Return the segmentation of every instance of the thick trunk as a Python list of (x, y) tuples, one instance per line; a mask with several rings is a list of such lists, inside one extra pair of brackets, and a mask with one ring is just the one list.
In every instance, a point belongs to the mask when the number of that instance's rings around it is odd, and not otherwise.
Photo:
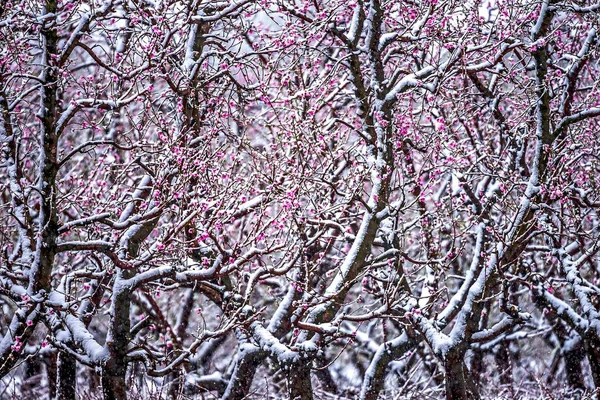
[(387, 374), (391, 358), (388, 351), (386, 350), (377, 352), (367, 371), (361, 392), (361, 399), (366, 400), (377, 400), (380, 392), (383, 389), (385, 378)]
[(512, 371), (510, 361), (510, 356), (508, 346), (505, 342), (499, 344), (496, 354), (495, 352), (495, 359), (498, 366), (498, 370), (500, 373), (500, 380), (501, 384), (506, 385), (510, 385), (512, 381)]
[(124, 364), (117, 365), (111, 368), (107, 368), (103, 369), (101, 378), (102, 382), (102, 391), (104, 400), (126, 400), (127, 398), (126, 371), (128, 367)]
[(56, 353), (50, 353), (45, 357), (46, 373), (48, 381), (49, 389), (49, 398), (53, 400), (56, 396), (57, 388), (57, 379), (58, 381), (57, 372), (57, 363), (58, 357)]
[(464, 375), (464, 371), (461, 360), (450, 360), (444, 364), (446, 371), (445, 384), (446, 396), (447, 400), (459, 400), (468, 399), (466, 379)]
[[(39, 132), (40, 153), (39, 174), (35, 179), (40, 181), (39, 192), (41, 202), (37, 219), (36, 245), (27, 249), (35, 254), (29, 273), (28, 292), (36, 294), (41, 291), (50, 292), (58, 232), (57, 198), (56, 179), (58, 168), (57, 158), (58, 152), (58, 136), (56, 132), (57, 106), (57, 70), (52, 59), (58, 52), (57, 22), (48, 21), (41, 25), (40, 32), (43, 38), (43, 47), (39, 57), (44, 68), (38, 79), (44, 83), (40, 85), (40, 107), (37, 116), (41, 122)], [(0, 340), (0, 377), (4, 377), (16, 365), (25, 346), (15, 351), (8, 341), (17, 336), (21, 338), (21, 343), (26, 343), (33, 332), (37, 321), (36, 313), (25, 318), (33, 321), (34, 325), (26, 326), (23, 316), (17, 317), (18, 313), (14, 316), (4, 340)], [(10, 162), (18, 169), (19, 155), (17, 149), (17, 140), (14, 135), (7, 145)], [(58, 0), (45, 0), (45, 11), (47, 15), (55, 17), (58, 6)], [(8, 107), (5, 96), (0, 96), (0, 103), (3, 114), (0, 119), (6, 125), (10, 125), (10, 117), (7, 113)], [(32, 238), (33, 231), (29, 228), (22, 238), (28, 244)], [(11, 179), (17, 179), (21, 172), (19, 171), (12, 175)], [(25, 204), (22, 198), (14, 201)], [(38, 306), (36, 312), (40, 311)]]
[[(241, 399), (247, 396), (253, 381), (257, 369), (267, 357), (267, 353), (252, 344), (246, 332), (238, 330), (236, 330), (236, 335), (240, 344), (235, 366), (226, 389), (221, 400)], [(286, 295), (277, 308), (276, 315), (280, 316), (275, 323), (269, 325), (268, 329), (274, 336), (279, 338), (289, 331), (290, 327), (290, 320), (293, 310), (294, 300), (300, 299), (301, 295), (294, 287), (290, 286)], [(196, 360), (194, 364), (208, 362), (207, 352)], [(218, 345), (217, 341), (212, 343)], [(206, 350), (210, 350), (209, 346)]]
[(181, 368), (168, 375), (168, 398), (174, 400), (179, 398), (183, 392), (184, 383), (185, 379), (185, 370)]
[(241, 350), (233, 373), (226, 390), (221, 400), (240, 400), (246, 398), (252, 384), (256, 370), (265, 358), (265, 354), (258, 349), (250, 349), (246, 351)]
[(292, 366), (288, 373), (288, 386), (289, 398), (292, 400), (312, 400), (313, 396), (311, 379), (310, 368), (307, 366)]
[(56, 372), (56, 400), (75, 400), (76, 396), (76, 360), (65, 353), (58, 353)]
[[(585, 355), (581, 345), (577, 345), (579, 346), (574, 346), (564, 351), (563, 357), (565, 362), (565, 370), (569, 386), (575, 389), (580, 389), (585, 390), (584, 377), (581, 364), (583, 360)], [(597, 363), (597, 357), (596, 360)]]
[(380, 391), (384, 388), (385, 379), (389, 369), (389, 365), (391, 361), (398, 358), (414, 347), (416, 341), (405, 332), (397, 338), (381, 345), (372, 359), (371, 363), (366, 371), (361, 390), (360, 398), (363, 400), (376, 400), (379, 396)]
[[(113, 314), (111, 320), (111, 329), (107, 338), (107, 345), (111, 355), (111, 359), (103, 369), (102, 374), (102, 384), (104, 400), (126, 400), (127, 396), (126, 375), (128, 364), (126, 359), (128, 346), (130, 339), (130, 308), (131, 306), (129, 289), (113, 292)], [(117, 274), (117, 280), (132, 276), (131, 272), (120, 270)]]
[(586, 352), (587, 356), (590, 366), (593, 380), (595, 388), (597, 393), (600, 392), (600, 340), (593, 338), (588, 338), (585, 341)]
[(484, 355), (481, 350), (474, 350), (471, 358), (470, 365), (470, 375), (474, 385), (475, 385), (479, 388), (483, 382), (485, 368), (483, 360)]
[[(119, 269), (116, 274), (115, 281), (113, 288), (110, 327), (107, 336), (106, 346), (111, 356), (109, 361), (102, 369), (102, 385), (104, 400), (126, 400), (127, 394), (126, 376), (128, 365), (127, 355), (129, 344), (131, 340), (131, 322), (130, 318), (131, 304), (131, 289), (119, 283), (135, 276), (136, 271), (132, 269)], [(121, 242), (123, 246), (120, 256), (125, 259), (128, 255), (132, 259), (137, 256), (141, 243), (147, 238), (156, 225), (158, 218), (129, 228), (126, 233), (128, 240)]]
[(456, 352), (452, 352), (448, 355), (444, 364), (446, 376), (445, 377), (446, 400), (452, 400), (479, 399), (479, 395), (468, 371), (464, 364), (463, 353), (458, 351)]

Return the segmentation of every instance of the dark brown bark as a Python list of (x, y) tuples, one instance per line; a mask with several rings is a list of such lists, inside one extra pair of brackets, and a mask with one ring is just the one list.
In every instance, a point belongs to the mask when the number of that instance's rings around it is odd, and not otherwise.
[(481, 350), (474, 350), (472, 358), (470, 364), (470, 372), (473, 383), (479, 387), (483, 381), (483, 373), (485, 370), (483, 362), (483, 358), (484, 354)]
[(501, 342), (499, 345), (495, 354), (495, 358), (498, 368), (500, 375), (500, 380), (501, 384), (506, 385), (511, 384), (512, 380), (512, 371), (510, 361), (510, 356), (508, 346), (505, 342)]
[(584, 354), (581, 348), (576, 348), (564, 352), (565, 370), (569, 386), (575, 389), (581, 389), (585, 390), (584, 377), (581, 364), (584, 358)]
[[(131, 304), (129, 290), (122, 290), (121, 292), (117, 292), (113, 295), (114, 313), (111, 319), (111, 324), (110, 339), (107, 343), (111, 355), (111, 359), (103, 369), (102, 374), (102, 385), (104, 400), (126, 400), (127, 396), (126, 376), (127, 368), (127, 362), (126, 358), (128, 345), (130, 340), (130, 316), (129, 318)], [(117, 279), (125, 278), (125, 276), (131, 276), (130, 271), (121, 271), (118, 272)]]
[(76, 360), (65, 353), (62, 352), (58, 354), (56, 372), (56, 400), (76, 400), (76, 380), (77, 376), (76, 371)]
[(600, 341), (596, 338), (586, 338), (585, 343), (585, 349), (590, 366), (592, 374), (593, 381), (597, 392), (600, 391)]
[[(42, 28), (45, 44), (45, 54), (47, 66), (45, 70), (45, 84), (41, 91), (40, 110), (42, 154), (40, 166), (40, 178), (42, 183), (40, 190), (42, 201), (40, 207), (40, 214), (38, 238), (36, 246), (36, 258), (31, 273), (29, 285), (33, 293), (42, 290), (49, 291), (51, 286), (51, 275), (54, 264), (54, 260), (56, 253), (56, 243), (58, 236), (58, 229), (56, 177), (58, 170), (57, 156), (58, 152), (58, 136), (56, 132), (56, 123), (58, 110), (57, 99), (57, 86), (58, 80), (57, 73), (52, 56), (58, 54), (58, 37), (56, 29), (56, 22), (47, 21), (48, 28)], [(51, 14), (56, 12), (58, 2), (54, 0), (47, 0), (46, 5), (46, 11)]]
[(453, 349), (448, 354), (444, 363), (445, 371), (445, 380), (446, 400), (454, 400), (479, 399), (479, 395), (469, 372), (464, 363), (464, 351), (460, 351), (460, 349)]
[[(58, 112), (57, 89), (58, 77), (53, 58), (58, 52), (57, 22), (49, 19), (42, 24), (40, 31), (43, 38), (43, 50), (42, 54), (43, 72), (39, 78), (45, 82), (40, 87), (40, 98), (39, 117), (40, 123), (38, 135), (41, 146), (41, 150), (39, 166), (39, 191), (41, 202), (37, 224), (38, 230), (36, 235), (35, 254), (29, 277), (28, 289), (31, 293), (50, 292), (58, 234), (57, 198), (56, 179), (58, 168), (57, 158), (58, 136), (56, 129), (56, 123)], [(25, 344), (33, 332), (38, 321), (38, 315), (26, 316), (35, 323), (29, 327), (25, 325), (23, 318), (17, 318), (16, 313), (14, 319), (16, 328), (13, 332), (13, 336), (19, 336)], [(9, 348), (0, 356), (0, 378), (8, 373), (15, 365), (22, 350), (14, 351)], [(55, 15), (58, 5), (58, 0), (46, 0), (45, 7), (48, 15)], [(9, 143), (9, 151), (14, 162), (18, 163), (19, 154), (16, 150), (16, 141), (14, 137)], [(8, 110), (6, 101), (2, 95), (2, 109), (4, 113)], [(1, 118), (9, 125), (10, 117), (5, 114)]]
[(57, 386), (57, 361), (58, 357), (56, 353), (51, 353), (46, 356), (44, 361), (46, 365), (46, 373), (48, 381), (49, 389), (49, 398), (53, 400), (56, 396)]
[(127, 388), (125, 376), (126, 376), (127, 365), (124, 363), (118, 363), (110, 368), (103, 368), (101, 380), (102, 382), (102, 391), (104, 400), (127, 400)]
[(462, 364), (462, 360), (450, 359), (445, 363), (446, 374), (445, 383), (446, 396), (447, 400), (460, 400), (468, 398), (466, 380), (464, 374), (464, 369)]
[(256, 370), (265, 358), (266, 354), (258, 349), (254, 350), (246, 351), (240, 351), (238, 356), (239, 358), (236, 364), (236, 367), (233, 373), (232, 378), (225, 393), (222, 398), (222, 400), (240, 400), (246, 397), (250, 389)]
[[(102, 369), (102, 385), (104, 400), (127, 400), (127, 393), (126, 377), (128, 365), (127, 354), (129, 344), (131, 340), (131, 322), (130, 315), (132, 299), (130, 288), (121, 286), (115, 283), (116, 288), (113, 292), (112, 299), (112, 312), (106, 344), (110, 353), (110, 359)], [(127, 232), (129, 238), (120, 256), (124, 258), (129, 257), (133, 259), (137, 256), (141, 243), (147, 238), (158, 222), (157, 218), (130, 228)], [(133, 269), (117, 269), (115, 282), (132, 278), (137, 272)]]
[(289, 398), (292, 400), (313, 400), (313, 393), (311, 379), (310, 367), (306, 366), (294, 366), (289, 370), (287, 375), (288, 383), (288, 388)]

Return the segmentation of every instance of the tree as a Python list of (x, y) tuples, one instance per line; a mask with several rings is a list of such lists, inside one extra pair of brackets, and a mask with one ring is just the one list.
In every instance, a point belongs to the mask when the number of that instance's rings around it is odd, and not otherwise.
[[(600, 314), (598, 278), (598, 75), (597, 24), (600, 5), (586, 2), (444, 1), (268, 1), (28, 0), (0, 5), (0, 134), (3, 156), (0, 176), (1, 212), (0, 300), (5, 313), (0, 344), (0, 373), (6, 394), (27, 392), (26, 377), (46, 372), (48, 384), (36, 387), (59, 399), (75, 399), (77, 392), (101, 386), (103, 398), (215, 395), (225, 400), (270, 394), (310, 400), (325, 392), (372, 400), (381, 395), (421, 393), (455, 399), (492, 397), (522, 390), (515, 382), (530, 382), (529, 393), (597, 391), (600, 386)], [(550, 366), (539, 359), (540, 352), (554, 350)]]

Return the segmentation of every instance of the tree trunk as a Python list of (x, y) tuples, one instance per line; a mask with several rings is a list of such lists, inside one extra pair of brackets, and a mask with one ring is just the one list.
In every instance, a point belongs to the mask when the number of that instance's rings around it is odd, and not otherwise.
[(102, 384), (103, 400), (127, 400), (126, 372), (127, 368), (126, 364), (122, 363), (117, 363), (114, 367), (104, 368), (102, 372)]
[[(127, 394), (126, 375), (128, 364), (126, 359), (127, 353), (127, 349), (130, 339), (129, 335), (130, 331), (130, 294), (128, 290), (122, 290), (113, 292), (113, 314), (111, 317), (111, 329), (108, 336), (107, 343), (111, 355), (111, 359), (103, 369), (102, 374), (102, 385), (104, 400), (127, 400)], [(132, 276), (131, 271), (125, 271), (121, 270), (117, 272), (117, 280)]]
[(289, 398), (292, 400), (313, 400), (312, 386), (311, 379), (310, 368), (307, 366), (292, 365), (288, 373), (288, 385)]
[(483, 360), (484, 355), (483, 351), (479, 350), (480, 349), (476, 349), (472, 351), (472, 356), (470, 362), (470, 375), (473, 382), (479, 388), (483, 382), (484, 378), (485, 367)]
[(600, 341), (596, 338), (587, 338), (585, 341), (585, 349), (592, 373), (592, 376), (596, 392), (596, 393), (600, 392)]
[(416, 343), (413, 333), (404, 332), (402, 335), (392, 340), (381, 345), (372, 359), (371, 363), (366, 371), (361, 390), (360, 398), (363, 400), (376, 400), (379, 396), (380, 391), (383, 389), (390, 362), (395, 359), (399, 358), (414, 347)]
[(584, 358), (585, 354), (584, 354), (581, 341), (578, 343), (580, 344), (572, 345), (565, 350), (563, 356), (565, 363), (565, 369), (568, 385), (574, 389), (580, 389), (585, 390), (584, 377), (581, 364)]
[[(181, 341), (186, 335), (186, 331), (188, 327), (194, 302), (194, 291), (191, 289), (187, 289), (183, 305), (180, 310), (175, 328), (176, 335)], [(186, 370), (182, 367), (168, 375), (167, 380), (169, 384), (168, 393), (168, 398), (175, 400), (180, 396), (183, 391), (185, 379)]]
[(44, 360), (46, 367), (46, 373), (48, 381), (49, 389), (49, 398), (53, 400), (56, 396), (57, 390), (57, 383), (58, 379), (57, 374), (57, 361), (58, 357), (56, 353), (53, 352), (46, 355)]
[(265, 358), (265, 354), (257, 348), (250, 348), (246, 350), (241, 349), (236, 364), (235, 368), (226, 390), (221, 400), (240, 400), (246, 398), (252, 384), (257, 367), (260, 365)]
[(184, 384), (185, 380), (185, 371), (182, 366), (172, 373), (168, 375), (168, 399), (175, 400), (179, 398), (183, 391)]
[(57, 359), (56, 376), (57, 381), (56, 386), (56, 400), (76, 400), (76, 360), (63, 352), (59, 352)]
[(463, 351), (452, 351), (448, 354), (444, 364), (446, 376), (445, 377), (446, 400), (451, 400), (480, 399), (475, 385), (472, 381), (470, 374), (464, 364), (463, 355)]
[(495, 359), (500, 373), (500, 380), (501, 384), (506, 385), (511, 385), (512, 381), (512, 371), (510, 361), (510, 356), (508, 346), (506, 342), (501, 342), (498, 347), (497, 351), (495, 355)]
[(461, 360), (448, 360), (445, 364), (446, 373), (445, 386), (447, 400), (460, 400), (468, 398), (466, 380)]

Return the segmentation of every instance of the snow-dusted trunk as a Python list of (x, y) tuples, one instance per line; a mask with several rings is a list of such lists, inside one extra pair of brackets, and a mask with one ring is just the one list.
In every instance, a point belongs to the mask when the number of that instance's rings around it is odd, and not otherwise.
[[(134, 271), (120, 269), (117, 272), (113, 289), (110, 326), (105, 345), (110, 355), (108, 362), (103, 366), (101, 374), (102, 389), (104, 400), (125, 400), (127, 397), (126, 375), (128, 366), (127, 355), (128, 346), (131, 338), (130, 335), (131, 323), (130, 319), (131, 303), (131, 292), (129, 288), (121, 284), (123, 280), (130, 278), (134, 275)], [(127, 244), (128, 254), (134, 258), (137, 253), (140, 242), (134, 241), (136, 225), (130, 232), (130, 240)]]
[(445, 371), (445, 380), (446, 400), (480, 399), (474, 383), (468, 370), (465, 365), (464, 358), (464, 351), (459, 347), (451, 350), (448, 354), (444, 363)]
[(57, 365), (58, 355), (55, 353), (49, 353), (45, 358), (44, 363), (45, 361), (46, 374), (48, 382), (49, 398), (52, 399), (56, 398), (57, 388), (57, 380), (58, 382), (57, 373)]
[(600, 340), (595, 335), (594, 337), (590, 337), (585, 340), (585, 348), (588, 360), (591, 370), (596, 393), (600, 394)]
[(363, 400), (376, 400), (379, 396), (379, 392), (383, 389), (390, 362), (399, 357), (414, 347), (417, 343), (417, 337), (415, 331), (409, 335), (405, 332), (394, 340), (381, 344), (373, 357), (365, 375), (362, 385), (360, 397)]
[(287, 375), (289, 398), (292, 400), (313, 400), (313, 392), (311, 380), (311, 370), (310, 365), (302, 365), (304, 366), (290, 368)]
[[(28, 290), (34, 294), (41, 290), (49, 292), (51, 285), (51, 275), (56, 253), (56, 245), (58, 234), (58, 217), (56, 212), (57, 198), (56, 180), (58, 168), (57, 158), (58, 140), (56, 129), (57, 111), (58, 113), (57, 94), (58, 76), (54, 58), (58, 53), (57, 47), (58, 39), (55, 22), (49, 21), (47, 27), (43, 28), (42, 32), (44, 44), (44, 64), (48, 66), (43, 73), (45, 83), (42, 87), (40, 104), (41, 126), (39, 135), (41, 144), (40, 165), (40, 187), (41, 201), (38, 227), (39, 227), (34, 264), (31, 269)], [(46, 10), (49, 15), (56, 12), (57, 0), (48, 0), (46, 4)]]
[(127, 366), (125, 363), (115, 362), (109, 366), (106, 366), (102, 371), (102, 391), (104, 400), (121, 400), (127, 398), (126, 376)]
[[(33, 234), (30, 225), (20, 231), (20, 240), (24, 251), (35, 253), (29, 274), (27, 291), (30, 296), (50, 292), (53, 266), (56, 253), (56, 245), (58, 234), (58, 219), (56, 211), (57, 199), (56, 179), (58, 168), (57, 156), (58, 140), (56, 125), (58, 109), (57, 94), (58, 77), (55, 57), (58, 53), (58, 38), (56, 23), (52, 18), (47, 18), (40, 30), (42, 49), (40, 62), (44, 68), (38, 79), (43, 83), (40, 87), (40, 100), (38, 117), (40, 121), (38, 136), (40, 148), (37, 192), (40, 198), (40, 207), (37, 223), (35, 247), (32, 246)], [(0, 343), (0, 378), (12, 370), (25, 346), (11, 346), (15, 337), (19, 337), (22, 344), (26, 343), (33, 332), (39, 316), (40, 306), (17, 311), (4, 338)], [(11, 118), (5, 96), (2, 93), (1, 98), (3, 132), (8, 142), (7, 157), (12, 188), (17, 188), (20, 182), (16, 182), (21, 176), (17, 137), (11, 126)], [(29, 214), (22, 193), (19, 189), (13, 196), (13, 204), (19, 208), (22, 221), (31, 223)], [(49, 16), (54, 16), (57, 8), (57, 0), (46, 0), (45, 11)], [(25, 324), (26, 320), (34, 322), (34, 324)]]
[[(110, 327), (105, 346), (107, 347), (110, 355), (108, 362), (103, 366), (101, 374), (102, 387), (103, 395), (105, 400), (123, 400), (127, 398), (127, 393), (126, 376), (128, 364), (127, 359), (127, 352), (130, 339), (130, 332), (131, 324), (130, 319), (131, 303), (130, 294), (130, 289), (120, 284), (123, 280), (133, 276), (133, 271), (129, 270), (118, 270), (113, 290)], [(133, 257), (137, 252), (137, 246), (130, 242), (128, 250)]]
[(462, 358), (458, 355), (453, 354), (448, 356), (448, 360), (444, 363), (445, 371), (445, 382), (446, 398), (449, 400), (453, 400), (468, 399), (468, 393)]
[(500, 383), (506, 385), (511, 384), (512, 380), (512, 370), (510, 362), (510, 356), (509, 349), (507, 344), (503, 342), (499, 344), (495, 354), (495, 358), (498, 370), (500, 374)]
[[(250, 343), (246, 342), (240, 344), (234, 370), (221, 400), (227, 400), (242, 399), (249, 395), (248, 394), (258, 367), (267, 358), (267, 353)], [(276, 312), (267, 329), (275, 337), (280, 337), (290, 330), (290, 319), (294, 310), (293, 307), (294, 301), (299, 299), (301, 295), (294, 286), (290, 286), (284, 298), (279, 305)]]
[[(582, 362), (586, 355), (585, 348), (585, 344), (582, 336), (570, 330), (571, 328), (567, 326), (557, 317), (555, 313), (548, 313), (549, 320), (556, 324), (555, 334), (559, 342), (552, 344), (560, 346), (560, 355), (564, 363), (565, 373), (568, 384), (571, 388), (585, 390), (584, 378), (585, 374), (582, 370)], [(553, 364), (551, 373), (547, 378), (546, 382), (550, 383), (554, 380), (559, 368), (559, 358)]]
[[(131, 337), (131, 322), (130, 317), (132, 288), (124, 282), (134, 277), (137, 271), (133, 268), (125, 269), (119, 268), (116, 274), (112, 295), (111, 318), (105, 346), (110, 357), (102, 369), (102, 385), (104, 400), (122, 400), (127, 398), (127, 392), (126, 377), (128, 365), (127, 354)], [(119, 254), (121, 259), (134, 259), (138, 255), (141, 245), (151, 233), (160, 219), (160, 215), (143, 223), (134, 225), (126, 231), (121, 240)], [(138, 190), (141, 198), (147, 198), (149, 194), (147, 186), (148, 178), (143, 178), (140, 183)], [(128, 218), (127, 211), (120, 218)]]
[[(565, 350), (564, 352), (565, 372), (567, 377), (567, 381), (570, 387), (576, 389), (580, 389), (585, 390), (585, 386), (583, 378), (585, 376), (581, 366), (581, 362), (582, 362), (585, 355), (580, 345), (579, 347), (573, 347)], [(596, 356), (595, 362), (598, 363), (598, 359)]]
[(76, 399), (76, 360), (70, 356), (63, 352), (59, 352), (57, 359), (56, 384), (56, 400), (72, 400)]
[(265, 353), (248, 344), (243, 346), (238, 352), (238, 357), (235, 368), (226, 390), (221, 400), (240, 400), (246, 397), (249, 391), (257, 368), (265, 358)]
[[(111, 320), (111, 329), (109, 339), (107, 338), (107, 346), (110, 352), (110, 361), (102, 368), (102, 388), (104, 400), (123, 400), (127, 398), (127, 387), (126, 383), (127, 363), (126, 357), (129, 340), (130, 324), (130, 291), (117, 288), (113, 294), (113, 304)], [(123, 271), (119, 271), (118, 274), (123, 276)], [(117, 276), (118, 282), (122, 276)]]
[(483, 379), (482, 373), (485, 371), (484, 366), (483, 359), (484, 355), (483, 352), (477, 350), (472, 353), (469, 365), (469, 376), (476, 388), (479, 388), (481, 383)]

